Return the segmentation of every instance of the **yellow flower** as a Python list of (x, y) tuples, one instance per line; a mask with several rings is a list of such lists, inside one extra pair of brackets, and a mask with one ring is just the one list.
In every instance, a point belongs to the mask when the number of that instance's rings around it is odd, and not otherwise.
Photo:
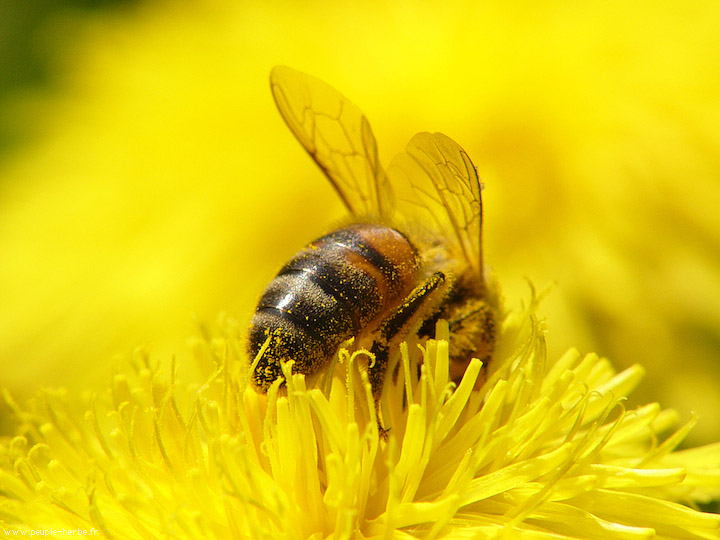
[[(386, 440), (379, 435), (374, 405), (366, 375), (367, 352), (339, 353), (340, 363), (310, 386), (300, 374), (288, 377), (286, 393), (276, 383), (265, 397), (248, 388), (249, 372), (232, 323), (225, 323), (222, 337), (194, 344), (196, 358), (213, 372), (200, 387), (178, 380), (173, 365), (169, 378), (140, 350), (130, 368), (117, 372), (109, 389), (82, 401), (58, 392), (47, 392), (27, 410), (5, 397), (16, 413), (18, 434), (0, 445), (0, 515), (5, 531), (99, 532), (109, 538), (516, 538), (551, 539), (719, 538), (720, 517), (682, 505), (720, 498), (720, 444), (676, 451), (694, 421), (677, 428), (678, 415), (653, 404), (626, 411), (622, 401), (644, 375), (639, 365), (617, 374), (606, 359), (571, 351), (554, 362), (547, 362), (544, 331), (530, 312), (508, 314), (504, 322), (497, 356), (484, 376), (479, 362), (474, 359), (456, 390), (448, 382), (447, 326), (438, 324), (438, 339), (421, 348), (424, 362), (418, 379), (409, 349), (404, 346), (398, 375), (387, 383), (382, 402), (383, 425), (391, 428)], [(479, 392), (473, 390), (478, 375), (488, 377)]]
[[(443, 340), (426, 351), (427, 378), (413, 386), (391, 383), (382, 410), (384, 424), (392, 428), (387, 442), (377, 439), (360, 372), (350, 368), (349, 396), (340, 377), (322, 394), (293, 379), (288, 397), (271, 394), (269, 402), (242, 387), (245, 377), (232, 335), (196, 351), (199, 356), (217, 355), (217, 373), (199, 390), (182, 357), (168, 379), (141, 354), (133, 371), (120, 370), (109, 390), (85, 401), (76, 396), (109, 355), (150, 337), (160, 344), (152, 358), (176, 351), (188, 311), (198, 311), (202, 319), (223, 308), (244, 317), (273, 267), (336, 218), (330, 189), (294, 144), (277, 144), (286, 134), (270, 103), (265, 81), (269, 67), (281, 61), (317, 73), (353, 97), (372, 116), (382, 151), (392, 156), (417, 129), (443, 130), (462, 140), (477, 162), (487, 186), (487, 257), (511, 297), (520, 276), (559, 281), (550, 351), (564, 350), (570, 342), (611, 353), (620, 366), (642, 360), (662, 402), (703, 412), (704, 440), (717, 440), (718, 352), (718, 208), (717, 7), (703, 1), (661, 4), (589, 1), (572, 9), (528, 2), (455, 2), (419, 5), (364, 2), (335, 8), (226, 2), (147, 3), (134, 10), (100, 13), (77, 23), (79, 40), (63, 50), (64, 86), (60, 94), (23, 96), (10, 106), (16, 124), (44, 134), (4, 158), (1, 209), (0, 382), (23, 394), (40, 381), (74, 385), (69, 396), (52, 391), (27, 409), (12, 402), (18, 436), (3, 443), (0, 455), (0, 519), (7, 528), (97, 529), (112, 537), (225, 537), (286, 527), (288, 537), (359, 529), (365, 534), (488, 536), (491, 528), (536, 538), (549, 529), (574, 537), (647, 537), (651, 526), (662, 536), (717, 537), (717, 519), (674, 504), (710, 501), (718, 496), (718, 446), (674, 451), (694, 420), (672, 433), (678, 414), (621, 401), (642, 371), (632, 366), (617, 376), (605, 360), (568, 353), (546, 369), (543, 336), (528, 317), (506, 321), (504, 348), (481, 394), (448, 399), (438, 367), (445, 362)], [(297, 208), (315, 207), (324, 218), (296, 220)]]
[[(76, 392), (104, 377), (105, 359), (152, 338), (159, 356), (181, 352), (190, 311), (207, 321), (220, 310), (247, 317), (258, 293), (289, 255), (342, 217), (339, 202), (317, 170), (291, 140), (270, 100), (266, 78), (271, 65), (286, 63), (325, 79), (362, 107), (374, 124), (384, 164), (419, 130), (442, 131), (459, 140), (473, 158), (486, 185), (486, 261), (502, 278), (506, 296), (520, 299), (527, 275), (540, 285), (555, 280), (560, 286), (540, 308), (553, 325), (549, 349), (555, 357), (572, 345), (606, 354), (621, 368), (643, 358), (649, 383), (637, 390), (641, 401), (659, 398), (687, 416), (695, 409), (701, 421), (690, 437), (704, 441), (720, 440), (720, 422), (712, 421), (720, 405), (720, 266), (719, 262), (720, 148), (720, 72), (718, 67), (720, 3), (697, 0), (681, 2), (589, 0), (573, 4), (531, 1), (355, 2), (295, 4), (281, 0), (170, 2), (149, 0), (130, 8), (70, 12), (31, 31), (32, 52), (45, 53), (55, 86), (12, 96), (0, 115), (24, 143), (3, 153), (0, 205), (0, 347), (1, 383), (26, 396), (36, 385), (60, 382)], [(312, 208), (313, 219), (295, 219), (303, 208)]]

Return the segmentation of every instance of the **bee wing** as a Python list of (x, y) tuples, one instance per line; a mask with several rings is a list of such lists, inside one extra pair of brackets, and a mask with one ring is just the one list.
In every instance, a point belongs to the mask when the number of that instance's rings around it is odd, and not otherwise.
[(288, 126), (303, 146), (327, 176), (350, 213), (359, 216), (387, 216), (390, 210), (390, 189), (383, 169), (379, 162), (376, 141), (368, 121), (360, 109), (329, 85), (309, 75), (284, 66), (276, 66), (271, 72), (270, 78), (271, 88), (277, 107)]
[(394, 188), (396, 196), (396, 207), (400, 215), (414, 217), (420, 224), (443, 234), (443, 239), (450, 243), (450, 248), (458, 256), (463, 257), (482, 279), (482, 211), (481, 186), (475, 167), (467, 154), (458, 144), (444, 134), (423, 132), (415, 135), (408, 144), (405, 153), (398, 154), (389, 165), (387, 174)]

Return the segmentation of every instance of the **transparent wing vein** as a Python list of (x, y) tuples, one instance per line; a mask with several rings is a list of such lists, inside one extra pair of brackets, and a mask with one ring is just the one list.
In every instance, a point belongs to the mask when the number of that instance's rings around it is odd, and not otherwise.
[(318, 79), (284, 66), (276, 66), (271, 73), (271, 89), (280, 113), (296, 137), (326, 175), (351, 213), (360, 216), (387, 216), (390, 208), (390, 194), (384, 171), (378, 160), (376, 141), (368, 121), (359, 109), (333, 88)]
[(413, 215), (425, 228), (438, 230), (447, 240), (450, 248), (465, 259), (471, 267), (481, 274), (482, 268), (481, 236), (482, 228), (482, 216), (481, 187), (474, 165), (464, 150), (451, 139), (440, 133), (419, 133), (412, 138), (405, 152), (395, 157), (388, 169), (388, 175), (396, 192), (398, 212), (403, 215)]

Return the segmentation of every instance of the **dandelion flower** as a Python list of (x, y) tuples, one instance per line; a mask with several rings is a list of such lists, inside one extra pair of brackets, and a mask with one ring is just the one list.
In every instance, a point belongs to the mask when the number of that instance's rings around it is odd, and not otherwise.
[[(553, 325), (549, 347), (554, 358), (571, 345), (608, 354), (617, 366), (630, 366), (641, 350), (648, 380), (633, 396), (637, 403), (658, 397), (687, 414), (693, 408), (709, 418), (720, 408), (720, 241), (720, 111), (719, 2), (595, 1), (567, 4), (456, 1), (413, 2), (344, 2), (329, 9), (326, 3), (217, 1), (187, 2), (99, 2), (15, 2), (7, 36), (31, 40), (30, 62), (42, 56), (53, 86), (5, 95), (0, 122), (4, 135), (10, 128), (17, 146), (2, 148), (0, 356), (3, 382), (19, 397), (39, 384), (64, 384), (75, 392), (104, 378), (103, 359), (150, 339), (161, 353), (181, 353), (187, 312), (207, 319), (221, 309), (244, 314), (271, 273), (307, 239), (316, 237), (342, 216), (340, 203), (288, 137), (270, 102), (265, 79), (269, 66), (284, 62), (324, 76), (363, 106), (375, 123), (383, 161), (403, 148), (411, 134), (425, 128), (453, 134), (475, 158), (487, 187), (486, 253), (509, 298), (521, 296), (526, 274), (541, 284), (556, 279), (559, 289), (542, 307)], [(66, 12), (22, 33), (18, 13), (56, 13), (62, 4)], [(720, 422), (702, 422), (691, 434), (697, 441), (720, 440)], [(313, 208), (314, 219), (297, 219), (297, 208)], [(28, 67), (24, 58), (9, 58), (11, 65)]]
[[(0, 445), (0, 518), (6, 531), (83, 531), (111, 538), (519, 538), (719, 538), (720, 516), (695, 510), (692, 505), (720, 497), (720, 444), (685, 450), (676, 450), (695, 420), (679, 427), (677, 415), (652, 404), (626, 411), (622, 401), (644, 375), (639, 365), (617, 374), (606, 359), (571, 351), (554, 362), (547, 361), (544, 334), (531, 309), (506, 316), (496, 357), (488, 367), (473, 359), (457, 389), (448, 383), (448, 329), (440, 322), (436, 338), (418, 348), (423, 362), (415, 370), (413, 348), (403, 345), (398, 367), (386, 384), (381, 406), (382, 422), (391, 429), (386, 438), (381, 437), (366, 373), (367, 353), (340, 351), (334, 369), (312, 382), (286, 368), (287, 390), (276, 383), (265, 396), (249, 389), (249, 367), (232, 322), (224, 323), (220, 338), (194, 343), (195, 356), (212, 371), (201, 386), (178, 381), (174, 367), (166, 375), (141, 350), (131, 363), (132, 369), (119, 370), (108, 389), (84, 400), (49, 390), (26, 408), (4, 396), (17, 417), (17, 434)], [(480, 376), (486, 377), (480, 391), (474, 389)]]

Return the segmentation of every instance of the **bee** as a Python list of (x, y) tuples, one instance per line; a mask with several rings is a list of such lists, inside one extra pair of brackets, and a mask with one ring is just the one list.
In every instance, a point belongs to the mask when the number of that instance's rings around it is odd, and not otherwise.
[[(251, 377), (256, 388), (263, 393), (282, 375), (281, 361), (294, 360), (293, 372), (309, 375), (321, 373), (346, 339), (366, 340), (375, 359), (367, 371), (376, 403), (380, 398), (391, 354), (409, 335), (430, 336), (439, 317), (448, 320), (450, 332), (450, 378), (458, 383), (473, 356), (487, 363), (494, 349), (497, 304), (486, 283), (483, 270), (481, 185), (473, 163), (462, 148), (442, 133), (418, 133), (411, 139), (405, 151), (396, 156), (385, 171), (379, 162), (376, 141), (367, 119), (360, 110), (332, 87), (311, 76), (280, 65), (270, 72), (271, 89), (278, 108), (287, 125), (327, 177), (350, 214), (350, 223), (309, 243), (284, 265), (264, 291), (250, 324), (247, 345), (249, 356), (257, 361)], [(266, 342), (263, 354), (257, 357)]]

